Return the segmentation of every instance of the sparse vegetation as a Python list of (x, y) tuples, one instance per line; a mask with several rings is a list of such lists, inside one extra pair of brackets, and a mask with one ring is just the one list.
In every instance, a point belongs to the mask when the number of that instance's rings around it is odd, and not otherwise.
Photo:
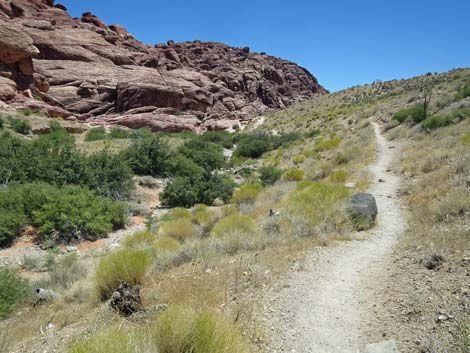
[(277, 168), (273, 166), (263, 166), (259, 171), (260, 175), (260, 179), (264, 186), (267, 186), (272, 185), (277, 181), (279, 180), (282, 175), (282, 170)]
[(136, 249), (125, 249), (109, 254), (101, 259), (96, 269), (94, 282), (96, 291), (99, 298), (104, 301), (109, 299), (112, 294), (118, 287), (120, 283), (125, 282), (131, 285), (138, 285), (143, 283), (147, 271), (150, 265), (150, 255), (148, 251)]
[(284, 175), (284, 180), (289, 181), (299, 181), (303, 179), (305, 174), (302, 170), (296, 169), (292, 169), (287, 171), (286, 172)]
[(32, 295), (32, 290), (27, 280), (22, 279), (15, 271), (6, 267), (0, 267), (0, 320), (11, 314), (17, 307), (28, 300)]
[(10, 118), (10, 120), (11, 128), (18, 133), (24, 135), (28, 135), (30, 132), (32, 127), (30, 122), (24, 119), (16, 118)]
[(234, 214), (223, 218), (215, 224), (211, 232), (212, 235), (217, 237), (224, 236), (228, 236), (233, 235), (237, 233), (241, 233), (246, 235), (250, 235), (255, 231), (256, 227), (255, 223), (250, 217), (238, 214)]
[(232, 202), (239, 204), (246, 203), (254, 203), (256, 199), (259, 194), (263, 189), (263, 185), (256, 183), (252, 183), (254, 184), (249, 184), (243, 185), (235, 191), (232, 198)]

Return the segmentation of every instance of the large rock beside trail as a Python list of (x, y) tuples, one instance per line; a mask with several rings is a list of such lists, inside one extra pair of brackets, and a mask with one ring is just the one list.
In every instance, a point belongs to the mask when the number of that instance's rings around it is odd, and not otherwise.
[(354, 223), (357, 230), (364, 230), (372, 228), (374, 226), (375, 222), (378, 212), (376, 201), (373, 195), (366, 193), (358, 193), (351, 196), (348, 201), (347, 206), (347, 210)]
[[(82, 120), (91, 118), (94, 122), (109, 123), (127, 126), (148, 126), (155, 130), (176, 131), (186, 130), (199, 131), (210, 129), (226, 129), (236, 125), (244, 125), (260, 114), (288, 106), (296, 102), (327, 92), (307, 70), (288, 61), (261, 53), (252, 52), (249, 48), (234, 48), (221, 43), (196, 41), (180, 43), (170, 42), (150, 46), (140, 42), (119, 25), (107, 25), (94, 14), (85, 13), (79, 18), (72, 18), (63, 6), (56, 5), (50, 0), (0, 0), (0, 72), (3, 64), (7, 65), (11, 75), (8, 79), (15, 81), (19, 91), (30, 89), (33, 95), (41, 97), (44, 102), (80, 116)], [(161, 114), (138, 116), (128, 111), (149, 106), (165, 109), (170, 108), (175, 110)], [(2, 85), (3, 96), (11, 100), (11, 89)]]

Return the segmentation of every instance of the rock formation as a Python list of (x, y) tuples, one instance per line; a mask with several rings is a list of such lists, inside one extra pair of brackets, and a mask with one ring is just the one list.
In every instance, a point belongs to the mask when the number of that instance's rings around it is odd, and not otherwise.
[(81, 18), (72, 18), (63, 5), (55, 4), (53, 0), (0, 0), (0, 100), (14, 108), (33, 106), (44, 113), (57, 117), (73, 117), (93, 124), (122, 125), (132, 128), (147, 126), (156, 131), (226, 129), (245, 124), (258, 115), (327, 92), (307, 70), (287, 61), (264, 54), (254, 53), (248, 48), (234, 48), (220, 43), (195, 41), (180, 43), (169, 42), (152, 46), (141, 43), (119, 25), (106, 25), (92, 13), (84, 13)]

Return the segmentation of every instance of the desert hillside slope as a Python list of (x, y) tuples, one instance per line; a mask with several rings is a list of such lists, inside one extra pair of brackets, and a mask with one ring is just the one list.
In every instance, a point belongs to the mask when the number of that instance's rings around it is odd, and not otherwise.
[[(470, 215), (470, 69), (459, 70), (355, 87), (336, 93), (319, 96), (254, 119), (242, 132), (153, 133), (147, 129), (89, 129), (76, 122), (49, 117), (34, 110), (0, 112), (0, 352), (126, 353), (131, 352), (196, 353), (219, 352), (315, 352), (362, 351), (373, 342), (390, 341), (403, 353), (468, 353), (470, 345), (469, 239)], [(365, 191), (374, 195), (379, 207), (376, 221), (356, 217), (350, 210), (351, 197)]]

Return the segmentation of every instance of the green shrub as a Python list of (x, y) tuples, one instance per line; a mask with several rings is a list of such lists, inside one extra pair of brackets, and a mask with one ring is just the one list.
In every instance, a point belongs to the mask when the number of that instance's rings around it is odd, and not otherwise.
[(171, 210), (162, 216), (160, 220), (163, 222), (175, 220), (184, 219), (191, 219), (192, 215), (191, 211), (187, 209), (179, 207), (176, 207)]
[(320, 135), (321, 133), (322, 132), (318, 129), (314, 129), (316, 130), (312, 130), (306, 133), (305, 136), (309, 138), (315, 137)]
[(5, 190), (0, 188), (0, 248), (11, 245), (19, 233), (20, 227), (25, 224), (27, 220), (24, 209), (22, 197), (17, 193), (11, 191), (11, 187)]
[(257, 158), (261, 157), (264, 153), (269, 151), (273, 149), (273, 145), (271, 139), (268, 135), (260, 134), (255, 134), (251, 135), (243, 135), (238, 142), (238, 145), (235, 154), (236, 156), (250, 158)]
[(32, 290), (28, 281), (20, 277), (14, 270), (4, 267), (0, 267), (0, 319), (3, 319), (13, 312), (18, 306), (25, 302), (32, 296)]
[(334, 226), (336, 222), (336, 218), (340, 216), (340, 201), (344, 200), (349, 194), (348, 189), (344, 186), (324, 183), (312, 182), (302, 182), (298, 189), (288, 197), (286, 209), (288, 213), (295, 217), (294, 223), (302, 223), (307, 227), (299, 231), (306, 233), (301, 235), (309, 235), (318, 227), (327, 227), (330, 225)]
[(185, 307), (177, 306), (172, 306), (161, 315), (157, 319), (155, 326), (155, 334), (156, 350), (160, 353), (180, 353), (184, 352), (201, 353), (248, 353), (249, 349), (237, 328), (221, 314), (207, 310), (196, 310)]
[(195, 232), (194, 226), (190, 219), (184, 218), (180, 218), (182, 219), (178, 219), (165, 222), (160, 228), (157, 234), (162, 237), (170, 237), (175, 239), (181, 242), (183, 242), (193, 236)]
[(257, 226), (254, 222), (250, 217), (238, 214), (233, 214), (223, 218), (216, 223), (212, 229), (211, 235), (218, 237), (239, 233), (248, 234), (253, 234)]
[(114, 128), (110, 130), (109, 137), (112, 139), (125, 139), (132, 138), (133, 136), (133, 132), (129, 131), (119, 128)]
[(29, 121), (22, 119), (15, 118), (11, 118), (10, 120), (11, 128), (18, 133), (22, 134), (23, 135), (28, 135), (30, 132), (32, 128), (31, 124)]
[(282, 174), (282, 170), (277, 168), (273, 166), (264, 166), (259, 169), (260, 174), (260, 178), (264, 186), (271, 185), (272, 185), (277, 181), (279, 180)]
[(284, 175), (284, 180), (289, 181), (299, 181), (303, 179), (305, 173), (301, 170), (297, 169), (293, 169), (286, 171)]
[(149, 252), (143, 250), (133, 249), (125, 249), (110, 254), (101, 259), (97, 267), (94, 280), (95, 288), (100, 299), (104, 301), (109, 299), (113, 292), (117, 289), (121, 282), (125, 282), (131, 285), (139, 285), (143, 283), (147, 271), (151, 263)]
[[(31, 220), (34, 225), (38, 227), (40, 233), (43, 238), (58, 243), (69, 243), (73, 241), (81, 239), (94, 240), (105, 236), (112, 230), (123, 226), (125, 222), (127, 211), (125, 205), (118, 203), (114, 203), (110, 200), (97, 196), (92, 192), (86, 189), (76, 186), (65, 186), (64, 188), (58, 189), (53, 188), (46, 191), (46, 201), (37, 209), (32, 211)], [(26, 195), (24, 200), (27, 201)]]
[(201, 135), (201, 139), (204, 141), (210, 142), (221, 145), (222, 146), (227, 149), (231, 149), (232, 148), (234, 144), (233, 135), (230, 133), (226, 131), (208, 131)]
[(194, 208), (192, 214), (192, 218), (194, 223), (202, 227), (203, 231), (206, 232), (210, 230), (217, 220), (217, 215), (213, 212), (205, 205), (201, 204), (194, 206)]
[(122, 243), (122, 244), (125, 248), (142, 249), (152, 246), (155, 241), (156, 238), (154, 234), (153, 234), (149, 231), (142, 231), (134, 234), (126, 238)]
[(300, 164), (304, 162), (305, 160), (305, 156), (302, 154), (298, 154), (300, 155), (295, 155), (292, 159), (293, 163), (297, 165), (298, 164)]
[(423, 128), (432, 130), (434, 129), (443, 127), (460, 122), (460, 121), (470, 117), (470, 108), (462, 108), (453, 111), (446, 115), (435, 115), (426, 119), (422, 123)]
[(167, 310), (157, 317), (155, 324), (130, 330), (122, 329), (115, 329), (87, 338), (83, 341), (75, 344), (69, 349), (68, 353), (125, 353), (148, 352), (171, 353), (247, 353), (252, 351), (237, 328), (221, 314), (205, 309), (195, 310), (187, 307), (177, 306), (170, 306)]
[(209, 204), (213, 204), (215, 199), (220, 199), (226, 202), (228, 202), (233, 193), (234, 185), (231, 179), (222, 176), (210, 174), (205, 174), (203, 175), (197, 175), (190, 177), (177, 177), (170, 183), (167, 186), (161, 195), (162, 202), (165, 206), (172, 207), (191, 207), (198, 203)]
[(222, 146), (214, 143), (208, 142), (200, 138), (196, 138), (189, 141), (179, 148), (179, 152), (185, 157), (191, 160), (195, 163), (201, 167), (206, 171), (211, 171), (216, 170), (222, 168), (225, 164), (225, 158), (223, 154), (223, 150)]
[(399, 111), (393, 115), (393, 119), (398, 121), (401, 123), (408, 119), (411, 119), (414, 123), (418, 123), (424, 120), (426, 117), (425, 109), (423, 104), (417, 104), (410, 108), (403, 109)]
[(235, 191), (232, 198), (232, 202), (239, 204), (246, 203), (253, 203), (255, 202), (257, 197), (263, 189), (263, 185), (256, 183), (254, 184), (249, 184), (243, 185)]
[(341, 138), (337, 137), (329, 140), (318, 140), (318, 141), (315, 146), (315, 150), (318, 152), (329, 150), (334, 148), (338, 146), (341, 142), (342, 141)]
[(170, 170), (170, 160), (171, 154), (168, 144), (161, 139), (158, 135), (154, 134), (143, 133), (137, 134), (131, 146), (123, 152), (123, 156), (134, 173), (138, 175), (164, 176), (168, 174)]
[(456, 99), (459, 100), (463, 99), (470, 96), (470, 84), (468, 83), (466, 84), (465, 84), (459, 88), (456, 95)]
[(85, 141), (90, 142), (95, 141), (102, 140), (106, 139), (106, 131), (104, 127), (98, 127), (90, 129), (85, 137)]
[(176, 239), (166, 236), (162, 236), (164, 237), (159, 237), (154, 243), (154, 247), (157, 252), (157, 254), (160, 252), (174, 252), (178, 251), (181, 247), (180, 243)]

